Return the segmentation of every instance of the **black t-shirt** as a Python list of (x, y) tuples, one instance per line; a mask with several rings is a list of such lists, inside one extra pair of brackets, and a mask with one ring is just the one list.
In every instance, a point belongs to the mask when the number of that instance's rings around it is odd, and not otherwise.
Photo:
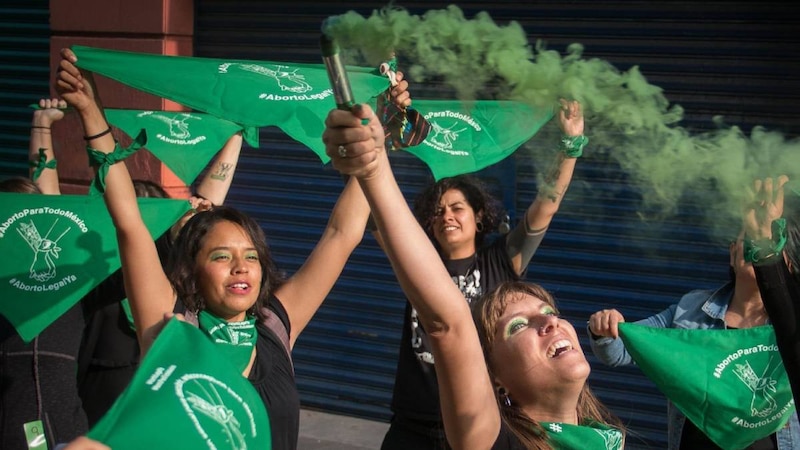
[[(706, 450), (722, 449), (712, 441), (689, 420), (686, 418), (681, 436), (680, 449), (687, 450), (699, 449)], [(777, 449), (777, 437), (774, 433), (755, 442), (742, 450), (773, 450)]]
[[(300, 403), (291, 361), (288, 356), (281, 340), (274, 333), (259, 322), (257, 328), (259, 336), (256, 345), (257, 356), (248, 378), (266, 405), (269, 417), (272, 437), (272, 450), (295, 450), (297, 446), (299, 430), (299, 415)], [(278, 298), (272, 297), (269, 303), (269, 309), (274, 312), (284, 325), (290, 335), (290, 327), (288, 315)]]
[[(436, 423), (441, 421), (440, 408), (437, 381), (426, 334), (417, 321), (415, 312), (407, 302), (392, 401), (392, 409), (395, 413), (411, 419)], [(468, 301), (472, 300), (489, 291), (502, 282), (518, 279), (506, 249), (506, 236), (502, 236), (494, 241), (490, 246), (483, 248), (470, 258), (444, 261), (448, 271)]]
[(38, 419), (40, 411), (48, 444), (51, 448), (57, 443), (68, 442), (87, 432), (88, 427), (78, 394), (76, 375), (77, 365), (76, 361), (84, 323), (80, 305), (75, 305), (51, 324), (31, 342), (26, 344), (7, 323), (0, 326), (4, 338), (0, 348), (0, 447), (4, 450), (27, 450), (23, 424)]
[[(119, 269), (87, 294), (81, 301), (84, 316), (86, 323), (78, 357), (78, 387), (90, 428), (106, 413), (128, 385), (139, 366), (140, 352), (137, 336), (121, 304), (126, 297), (122, 275)], [(173, 312), (178, 313), (186, 312), (182, 302), (177, 301)]]
[(503, 420), (501, 423), (501, 428), (497, 439), (492, 447), (492, 450), (526, 450), (524, 446), (509, 428)]

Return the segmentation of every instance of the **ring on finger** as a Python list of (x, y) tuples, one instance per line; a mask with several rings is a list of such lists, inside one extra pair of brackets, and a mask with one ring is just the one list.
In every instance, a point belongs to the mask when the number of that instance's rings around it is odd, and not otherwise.
[(340, 157), (345, 158), (347, 157), (347, 148), (344, 146), (346, 145), (339, 145), (338, 148), (338, 153)]

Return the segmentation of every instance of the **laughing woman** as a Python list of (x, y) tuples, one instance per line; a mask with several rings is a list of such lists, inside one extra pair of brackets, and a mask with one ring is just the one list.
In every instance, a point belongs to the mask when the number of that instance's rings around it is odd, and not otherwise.
[[(334, 110), (328, 116), (324, 137), (327, 152), (338, 171), (357, 178), (366, 196), (382, 239), (382, 243), (404, 292), (418, 313), (420, 323), (427, 331), (436, 366), (442, 418), (447, 442), (453, 449), (620, 449), (624, 443), (624, 434), (620, 425), (591, 394), (586, 384), (590, 369), (573, 327), (558, 316), (552, 297), (537, 285), (518, 282), (500, 285), (476, 303), (477, 329), (463, 294), (452, 280), (437, 251), (408, 208), (389, 165), (380, 124), (368, 106), (363, 106), (353, 112)], [(361, 118), (370, 120), (367, 125), (361, 125)]]

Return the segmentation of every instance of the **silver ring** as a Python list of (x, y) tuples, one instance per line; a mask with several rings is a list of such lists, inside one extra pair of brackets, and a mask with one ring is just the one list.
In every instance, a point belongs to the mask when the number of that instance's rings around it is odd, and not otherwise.
[(347, 150), (345, 146), (343, 145), (339, 145), (338, 148), (338, 153), (340, 157), (345, 158), (347, 157)]

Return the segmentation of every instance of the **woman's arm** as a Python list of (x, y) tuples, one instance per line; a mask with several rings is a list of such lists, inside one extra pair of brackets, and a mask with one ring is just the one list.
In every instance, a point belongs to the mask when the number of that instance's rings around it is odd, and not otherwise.
[(241, 132), (237, 132), (228, 139), (214, 160), (211, 166), (206, 172), (203, 178), (196, 188), (195, 196), (206, 199), (214, 205), (223, 205), (230, 188), (237, 165), (241, 150), (243, 140)]
[[(116, 229), (125, 288), (129, 299), (142, 355), (146, 353), (155, 337), (165, 314), (173, 311), (175, 294), (161, 266), (154, 241), (145, 225), (140, 213), (131, 178), (123, 161), (110, 166), (105, 181), (106, 185), (104, 199)], [(56, 84), (59, 93), (78, 113), (82, 122), (88, 147), (108, 155), (115, 150), (116, 143), (111, 133), (102, 108), (96, 100), (94, 90), (90, 78), (73, 64), (78, 60), (71, 50), (63, 49)]]
[(65, 101), (55, 98), (50, 99), (41, 99), (39, 103), (40, 109), (34, 110), (31, 126), (31, 131), (28, 158), (32, 165), (30, 173), (33, 180), (43, 194), (54, 195), (60, 195), (59, 177), (55, 166), (48, 166), (55, 164), (55, 160), (51, 129), (52, 124), (62, 119), (64, 115)]
[[(745, 260), (753, 263), (756, 277), (763, 303), (775, 332), (777, 344), (791, 385), (795, 401), (800, 401), (800, 287), (788, 268), (784, 255), (784, 249), (775, 248), (781, 237), (773, 235), (773, 224), (784, 216), (784, 187), (789, 177), (782, 176), (775, 179), (769, 178), (754, 181), (753, 196), (744, 213), (745, 241)], [(795, 210), (791, 214), (799, 214)], [(784, 230), (785, 235), (790, 230)]]
[[(545, 177), (536, 197), (527, 210), (523, 222), (508, 236), (507, 247), (510, 258), (517, 273), (521, 275), (524, 271), (542, 239), (543, 235), (558, 210), (572, 178), (579, 153), (561, 148), (558, 152), (555, 160), (546, 173)], [(582, 137), (584, 130), (584, 119), (580, 103), (576, 101), (570, 101), (562, 100), (558, 115), (559, 125), (564, 138), (571, 138)], [(575, 142), (574, 146), (581, 146), (580, 142)]]
[(288, 314), (291, 325), (290, 347), (293, 346), (297, 338), (319, 308), (340, 275), (351, 253), (362, 240), (369, 212), (369, 206), (356, 180), (351, 178), (346, 184), (332, 212), (326, 227), (319, 241), (301, 268), (286, 282), (276, 290), (275, 294), (282, 302)]
[[(436, 362), (442, 412), (446, 434), (452, 447), (466, 449), (485, 449), (491, 447), (498, 435), (500, 427), (500, 415), (476, 331), (467, 303), (447, 272), (436, 251), (410, 211), (392, 173), (384, 146), (384, 139), (381, 125), (369, 107), (363, 106), (353, 112), (333, 110), (328, 117), (324, 137), (327, 151), (338, 171), (358, 179), (371, 208), (374, 219), (383, 239), (383, 245), (401, 285), (409, 300), (419, 313), (419, 317), (430, 336)], [(339, 145), (346, 145), (347, 157), (339, 156)], [(360, 118), (370, 118), (368, 126), (361, 125)]]

